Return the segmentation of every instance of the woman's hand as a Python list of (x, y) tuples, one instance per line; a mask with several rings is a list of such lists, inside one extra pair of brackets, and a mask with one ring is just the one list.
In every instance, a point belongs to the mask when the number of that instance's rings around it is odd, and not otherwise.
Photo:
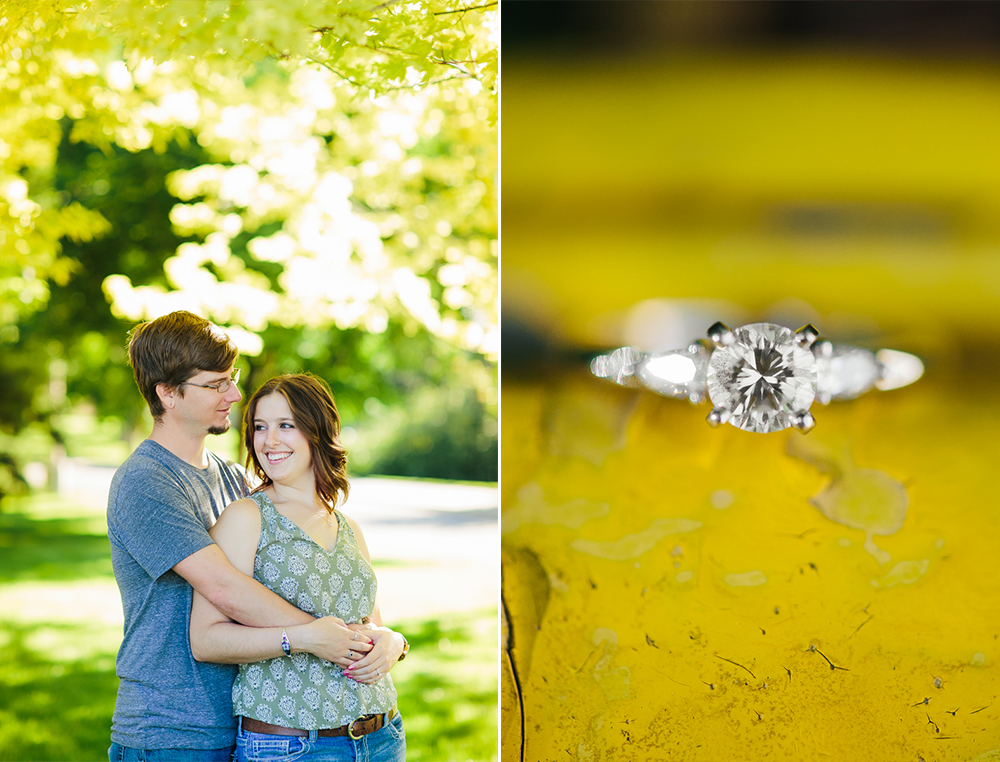
[(344, 669), (344, 675), (358, 682), (372, 684), (386, 676), (399, 659), (404, 647), (404, 639), (402, 635), (387, 628), (381, 627), (362, 631), (375, 643), (370, 651), (363, 657)]
[(365, 657), (375, 647), (370, 633), (354, 629), (338, 617), (327, 616), (305, 625), (285, 628), (293, 652), (306, 651), (334, 663), (343, 668), (349, 667)]

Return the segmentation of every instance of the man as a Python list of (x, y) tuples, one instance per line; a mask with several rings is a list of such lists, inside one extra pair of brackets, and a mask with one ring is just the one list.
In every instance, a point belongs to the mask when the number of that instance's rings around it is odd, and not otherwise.
[(342, 659), (348, 647), (360, 652), (371, 648), (335, 618), (314, 619), (233, 567), (207, 533), (225, 506), (248, 493), (242, 468), (204, 449), (207, 435), (227, 432), (231, 406), (242, 398), (233, 369), (239, 352), (231, 341), (216, 325), (182, 310), (137, 326), (130, 335), (128, 351), (136, 381), (154, 419), (153, 431), (116, 472), (109, 493), (108, 522), (113, 567), (122, 598), (125, 624), (116, 667), (120, 682), (113, 722), (109, 760), (123, 762), (158, 759), (200, 762), (229, 762), (236, 734), (230, 695), (236, 667), (197, 662), (190, 651), (188, 632), (193, 587), (233, 620), (255, 628), (273, 627), (278, 630), (255, 630), (245, 661), (283, 654), (282, 628), (288, 627), (285, 646), (332, 660)]

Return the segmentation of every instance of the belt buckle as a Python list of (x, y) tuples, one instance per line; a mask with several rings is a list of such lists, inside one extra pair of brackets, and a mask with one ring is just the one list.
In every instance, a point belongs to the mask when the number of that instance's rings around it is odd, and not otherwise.
[(348, 735), (350, 739), (357, 741), (364, 737), (367, 733), (363, 733), (360, 735), (355, 735), (354, 728), (354, 724), (359, 722), (363, 722), (365, 718), (359, 718), (352, 722), (348, 726)]

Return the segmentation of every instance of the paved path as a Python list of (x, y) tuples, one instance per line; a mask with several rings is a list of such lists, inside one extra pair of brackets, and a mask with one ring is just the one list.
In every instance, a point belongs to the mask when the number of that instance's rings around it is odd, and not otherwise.
[[(496, 488), (434, 481), (376, 477), (351, 479), (351, 494), (343, 510), (360, 524), (379, 575), (379, 605), (386, 623), (403, 619), (433, 617), (445, 613), (497, 608), (498, 603), (499, 573), (498, 493)], [(59, 490), (64, 495), (95, 507), (105, 506), (113, 469), (94, 467), (70, 459), (59, 471)]]
[(373, 559), (406, 562), (402, 565), (384, 566), (378, 570), (380, 608), (387, 622), (395, 619), (422, 618), (449, 611), (463, 611), (497, 607), (499, 591), (498, 493), (495, 488), (400, 479), (367, 478), (353, 480), (349, 499), (343, 510), (361, 525)]

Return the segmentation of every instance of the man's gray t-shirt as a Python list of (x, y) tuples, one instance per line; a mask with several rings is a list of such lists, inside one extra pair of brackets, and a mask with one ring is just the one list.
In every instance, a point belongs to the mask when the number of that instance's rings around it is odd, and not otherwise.
[(112, 727), (112, 741), (127, 747), (143, 749), (217, 749), (233, 745), (236, 729), (232, 714), (231, 689), (237, 667), (195, 662), (188, 642), (192, 589), (171, 567), (213, 542), (208, 532), (225, 506), (247, 494), (242, 468), (209, 452), (207, 469), (195, 468), (152, 440), (143, 441), (116, 472), (111, 485), (108, 508), (108, 527), (114, 573), (123, 599), (124, 635), (117, 659), (117, 673), (120, 681)]

